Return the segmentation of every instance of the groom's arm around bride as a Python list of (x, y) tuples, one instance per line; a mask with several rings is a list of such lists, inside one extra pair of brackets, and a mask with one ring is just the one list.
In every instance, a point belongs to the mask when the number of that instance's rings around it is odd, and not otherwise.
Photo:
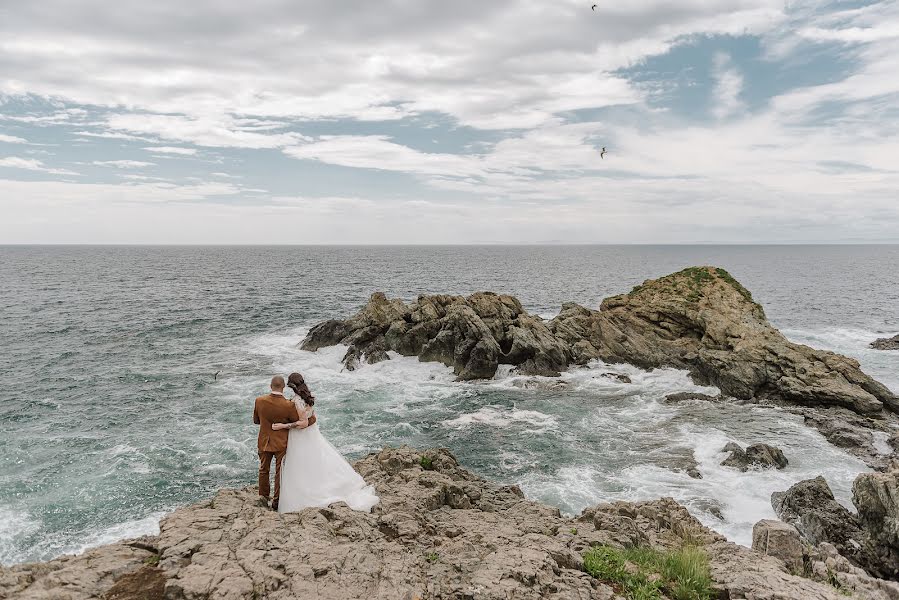
[(272, 509), (277, 509), (280, 493), (281, 466), (287, 447), (289, 429), (273, 429), (272, 425), (276, 423), (295, 423), (301, 420), (294, 403), (284, 397), (285, 380), (282, 376), (274, 376), (271, 382), (271, 393), (256, 398), (254, 407), (253, 422), (259, 425), (258, 450), (260, 462), (259, 473), (259, 495), (268, 500), (270, 496), (270, 470), (272, 459), (275, 458), (275, 478), (274, 493), (271, 497)]

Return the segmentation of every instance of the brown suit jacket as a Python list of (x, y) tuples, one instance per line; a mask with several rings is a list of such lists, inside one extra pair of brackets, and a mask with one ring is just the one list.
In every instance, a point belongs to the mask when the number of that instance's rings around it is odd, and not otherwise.
[(258, 446), (259, 451), (277, 453), (286, 451), (288, 441), (289, 429), (272, 430), (272, 423), (291, 423), (301, 420), (293, 402), (281, 396), (269, 394), (256, 398), (253, 417), (254, 423), (259, 425)]

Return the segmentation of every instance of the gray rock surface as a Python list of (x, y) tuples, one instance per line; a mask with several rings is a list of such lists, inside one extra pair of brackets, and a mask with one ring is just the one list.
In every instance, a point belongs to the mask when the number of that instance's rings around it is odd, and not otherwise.
[(43, 563), (24, 564), (8, 568), (0, 567), (0, 599), (35, 600), (84, 600), (101, 598), (121, 577), (140, 571), (156, 554), (153, 538), (109, 545), (94, 549), (77, 556), (67, 556)]
[(713, 396), (701, 393), (691, 392), (678, 392), (665, 395), (664, 402), (668, 404), (676, 404), (689, 401), (700, 401), (715, 402), (723, 400), (722, 396)]
[(869, 347), (880, 350), (899, 350), (899, 334), (889, 338), (880, 338), (871, 343)]
[(837, 501), (825, 479), (820, 476), (814, 479), (804, 480), (794, 485), (784, 492), (776, 492), (772, 494), (772, 505), (776, 514), (783, 521), (794, 526), (810, 544), (815, 545), (825, 542), (833, 544), (839, 553), (855, 564), (864, 568), (871, 563), (872, 556), (864, 549), (866, 536), (861, 527), (856, 516)]
[(752, 468), (769, 468), (784, 469), (788, 464), (788, 460), (779, 448), (766, 444), (757, 444), (749, 446), (745, 450), (735, 443), (730, 443), (725, 446), (724, 451), (729, 451), (730, 455), (720, 465), (737, 468), (744, 472)]
[[(210, 500), (177, 510), (162, 521), (158, 538), (102, 547), (78, 557), (0, 569), (0, 598), (87, 600), (107, 597), (115, 589), (115, 600), (138, 600), (139, 595), (118, 595), (133, 588), (138, 574), (150, 572), (164, 578), (165, 600), (284, 599), (620, 599), (611, 586), (583, 572), (583, 554), (593, 543), (619, 546), (648, 545), (660, 549), (679, 547), (686, 543), (704, 546), (719, 596), (733, 600), (844, 600), (847, 596), (831, 585), (789, 573), (782, 561), (728, 542), (701, 524), (671, 498), (628, 504), (626, 501), (594, 506), (572, 520), (559, 514), (558, 510), (523, 498), (517, 486), (492, 485), (461, 468), (447, 450), (387, 449), (360, 460), (354, 466), (379, 491), (381, 502), (370, 514), (353, 511), (342, 503), (284, 515), (269, 510), (258, 499), (255, 489), (223, 490)], [(866, 591), (853, 597), (872, 600), (892, 600), (876, 587), (882, 585), (861, 573), (847, 573)]]
[(763, 554), (777, 558), (783, 561), (788, 570), (794, 573), (802, 572), (804, 567), (803, 556), (803, 548), (798, 530), (794, 527), (780, 521), (764, 519), (754, 525), (753, 530), (752, 549)]
[(514, 297), (483, 292), (466, 297), (441, 295), (421, 296), (410, 305), (377, 292), (355, 316), (343, 321), (330, 320), (316, 325), (302, 342), (302, 348), (312, 351), (340, 343), (355, 348), (347, 357), (354, 369), (359, 363), (386, 359), (388, 351), (450, 365), (460, 379), (491, 378), (501, 363), (515, 365), (521, 374), (555, 376), (572, 364), (583, 364), (598, 358), (608, 362), (623, 362), (646, 368), (671, 367), (687, 369), (698, 383), (716, 385), (725, 395), (740, 400), (770, 401), (794, 406), (843, 407), (855, 414), (881, 417), (899, 410), (899, 399), (884, 386), (863, 373), (854, 359), (790, 342), (768, 322), (761, 306), (754, 302), (749, 292), (724, 270), (712, 267), (694, 267), (645, 283), (629, 293), (605, 299), (598, 312), (572, 303), (563, 304), (560, 314), (549, 322), (528, 314)]
[(783, 521), (795, 526), (806, 541), (813, 546), (830, 543), (841, 556), (876, 578), (899, 580), (899, 470), (886, 473), (861, 473), (853, 484), (853, 501), (859, 513), (854, 514), (837, 502), (823, 477), (799, 482), (785, 492), (775, 492), (772, 496), (773, 509)]
[(899, 470), (886, 473), (863, 473), (858, 476), (853, 485), (853, 500), (858, 512), (858, 519), (868, 538), (868, 546), (875, 555), (879, 569), (874, 571), (878, 576), (893, 579), (899, 579)]

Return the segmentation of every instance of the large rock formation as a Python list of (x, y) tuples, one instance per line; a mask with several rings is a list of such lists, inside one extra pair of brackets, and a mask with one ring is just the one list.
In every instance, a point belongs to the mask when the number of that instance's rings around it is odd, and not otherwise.
[(624, 362), (647, 368), (669, 366), (687, 369), (698, 383), (716, 385), (725, 394), (740, 399), (766, 399), (807, 406), (842, 406), (860, 414), (879, 414), (883, 408), (899, 411), (899, 401), (886, 387), (864, 374), (854, 359), (790, 342), (768, 322), (761, 306), (754, 302), (749, 292), (721, 268), (693, 267), (640, 285), (629, 293), (605, 299), (598, 311), (567, 302), (557, 317), (547, 322), (528, 314), (514, 297), (484, 292), (467, 296), (421, 296), (409, 305), (378, 292), (358, 314), (344, 321), (327, 321), (313, 327), (301, 347), (314, 351), (323, 346), (342, 344), (352, 347), (348, 359), (373, 362), (387, 358), (386, 350), (450, 365), (461, 379), (492, 378), (499, 364), (514, 364), (524, 374), (557, 375), (571, 364), (583, 364), (597, 357), (608, 362)]
[(868, 545), (880, 567), (878, 574), (883, 577), (899, 580), (899, 471), (894, 470), (887, 473), (864, 473), (858, 476), (853, 485), (853, 500), (858, 512), (858, 520), (868, 536)]
[(895, 470), (885, 473), (863, 473), (858, 476), (853, 485), (853, 501), (858, 512), (854, 514), (837, 502), (823, 477), (799, 482), (785, 492), (775, 492), (772, 496), (772, 504), (780, 519), (796, 527), (804, 539), (814, 546), (824, 543), (832, 545), (835, 551), (847, 559), (854, 565), (879, 578), (899, 580), (899, 471)]
[(174, 512), (162, 521), (159, 537), (104, 547), (76, 557), (0, 569), (0, 598), (36, 600), (138, 599), (158, 597), (162, 589), (167, 600), (288, 599), (298, 598), (431, 600), (469, 598), (482, 600), (533, 599), (621, 600), (614, 587), (583, 571), (583, 553), (595, 544), (668, 548), (691, 544), (705, 548), (718, 598), (763, 600), (894, 600), (899, 589), (860, 574), (840, 588), (790, 573), (782, 561), (731, 543), (703, 526), (671, 498), (645, 502), (601, 504), (572, 519), (561, 516), (557, 509), (524, 499), (518, 487), (491, 484), (462, 469), (446, 450), (420, 451), (404, 448), (384, 450), (356, 462), (356, 469), (377, 489), (382, 501), (371, 514), (352, 511), (343, 503), (281, 516), (260, 503), (255, 489), (223, 490), (212, 499)]
[(890, 338), (880, 338), (871, 343), (870, 346), (872, 348), (882, 350), (899, 350), (899, 334), (898, 334)]

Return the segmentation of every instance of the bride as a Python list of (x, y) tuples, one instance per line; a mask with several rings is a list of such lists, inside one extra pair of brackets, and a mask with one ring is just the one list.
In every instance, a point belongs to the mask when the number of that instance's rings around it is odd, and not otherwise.
[(321, 433), (317, 422), (305, 428), (306, 421), (314, 414), (314, 397), (299, 372), (290, 374), (287, 385), (297, 394), (294, 398), (300, 418), (299, 422), (284, 424), (272, 424), (273, 429), (290, 428), (286, 455), (282, 469), (280, 502), (278, 509), (279, 513), (295, 512), (307, 507), (325, 507), (332, 503), (342, 501), (355, 510), (367, 512), (380, 501), (372, 486), (367, 484), (339, 452)]

